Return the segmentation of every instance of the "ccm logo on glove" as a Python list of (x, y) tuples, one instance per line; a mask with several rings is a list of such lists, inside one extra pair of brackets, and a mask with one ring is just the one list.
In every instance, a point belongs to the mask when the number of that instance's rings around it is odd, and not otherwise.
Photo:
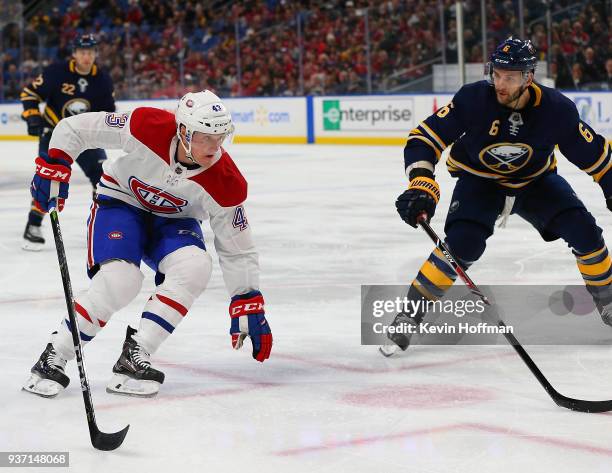
[(231, 323), (230, 332), (233, 349), (240, 349), (244, 341), (248, 336), (251, 339), (253, 348), (252, 355), (255, 360), (262, 362), (269, 358), (273, 342), (273, 338), (270, 327), (265, 317), (264, 304), (264, 299), (259, 290), (253, 290), (248, 293), (232, 297), (229, 308), (229, 314), (231, 318)]
[(232, 318), (239, 317), (244, 315), (264, 312), (264, 304), (262, 295), (257, 297), (249, 300), (243, 301), (235, 301), (230, 307), (230, 317)]
[(69, 182), (70, 177), (71, 173), (70, 169), (63, 165), (51, 165), (45, 162), (42, 158), (38, 157), (35, 162), (36, 162), (36, 173), (40, 176), (52, 180), (62, 182)]

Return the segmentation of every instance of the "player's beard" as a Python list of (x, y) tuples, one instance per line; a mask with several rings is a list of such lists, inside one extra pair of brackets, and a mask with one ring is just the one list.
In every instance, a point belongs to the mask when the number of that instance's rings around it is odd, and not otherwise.
[(512, 103), (518, 100), (521, 96), (525, 89), (523, 87), (519, 87), (519, 88), (515, 93), (506, 95), (506, 97), (504, 98), (500, 98), (499, 93), (496, 89), (496, 97), (498, 101), (501, 105), (509, 107)]

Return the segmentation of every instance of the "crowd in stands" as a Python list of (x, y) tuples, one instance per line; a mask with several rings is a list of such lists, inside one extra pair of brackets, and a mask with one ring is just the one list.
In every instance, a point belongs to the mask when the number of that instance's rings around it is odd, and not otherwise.
[[(279, 96), (364, 93), (393, 91), (396, 86), (428, 76), (434, 64), (457, 62), (457, 28), (455, 0), (208, 0), (62, 0), (49, 10), (36, 13), (19, 29), (17, 23), (6, 23), (6, 15), (0, 18), (2, 29), (2, 86), (4, 100), (17, 99), (21, 88), (47, 64), (70, 55), (70, 45), (75, 35), (93, 32), (100, 40), (98, 61), (113, 77), (117, 98), (148, 98), (177, 97), (190, 90), (212, 89), (223, 96)], [(550, 33), (552, 47), (549, 55), (545, 0), (523, 0), (525, 31), (536, 47), (542, 60), (550, 59), (549, 74), (561, 89), (612, 88), (612, 14), (606, 0), (558, 0), (550, 2), (553, 21)], [(503, 39), (519, 32), (518, 0), (486, 0), (487, 48), (489, 52)], [(464, 40), (467, 62), (483, 62), (480, 0), (464, 0)]]

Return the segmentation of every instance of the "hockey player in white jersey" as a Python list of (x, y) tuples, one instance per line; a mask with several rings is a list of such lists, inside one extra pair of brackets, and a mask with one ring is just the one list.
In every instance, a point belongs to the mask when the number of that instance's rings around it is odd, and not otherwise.
[[(84, 150), (94, 148), (121, 149), (127, 154), (105, 162), (96, 200), (92, 205), (87, 225), (87, 265), (91, 283), (87, 292), (74, 301), (82, 342), (90, 342), (108, 322), (112, 314), (129, 304), (141, 290), (143, 276), (139, 266), (142, 260), (156, 272), (156, 289), (143, 308), (138, 331), (128, 326), (122, 353), (113, 368), (114, 375), (107, 387), (108, 392), (138, 396), (155, 396), (164, 380), (164, 374), (151, 366), (150, 357), (183, 319), (195, 300), (206, 288), (212, 269), (211, 258), (206, 250), (200, 222), (209, 217), (224, 279), (231, 298), (229, 308), (232, 348), (239, 349), (246, 337), (252, 338), (253, 358), (262, 362), (271, 355), (272, 335), (264, 314), (264, 300), (259, 288), (259, 265), (244, 207), (247, 191), (247, 183), (228, 154), (220, 145), (234, 130), (231, 116), (219, 98), (210, 91), (186, 94), (180, 101), (175, 114), (143, 106), (129, 113), (85, 113), (62, 120), (54, 130), (48, 154), (39, 156), (31, 190), (38, 206), (46, 211), (55, 197), (60, 211), (67, 197), (71, 164)], [(69, 379), (64, 372), (65, 364), (75, 356), (69, 322), (66, 317), (51, 337), (23, 389), (45, 397), (53, 397), (68, 385)], [(53, 181), (59, 181), (59, 196), (50, 195)]]

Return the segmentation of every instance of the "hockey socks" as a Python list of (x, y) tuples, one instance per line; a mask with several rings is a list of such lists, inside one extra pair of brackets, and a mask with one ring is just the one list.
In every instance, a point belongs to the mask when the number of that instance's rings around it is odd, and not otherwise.
[(612, 326), (612, 262), (605, 243), (602, 247), (595, 251), (587, 254), (581, 254), (574, 252), (576, 259), (578, 268), (583, 278), (587, 289), (592, 296), (598, 310), (605, 324)]

